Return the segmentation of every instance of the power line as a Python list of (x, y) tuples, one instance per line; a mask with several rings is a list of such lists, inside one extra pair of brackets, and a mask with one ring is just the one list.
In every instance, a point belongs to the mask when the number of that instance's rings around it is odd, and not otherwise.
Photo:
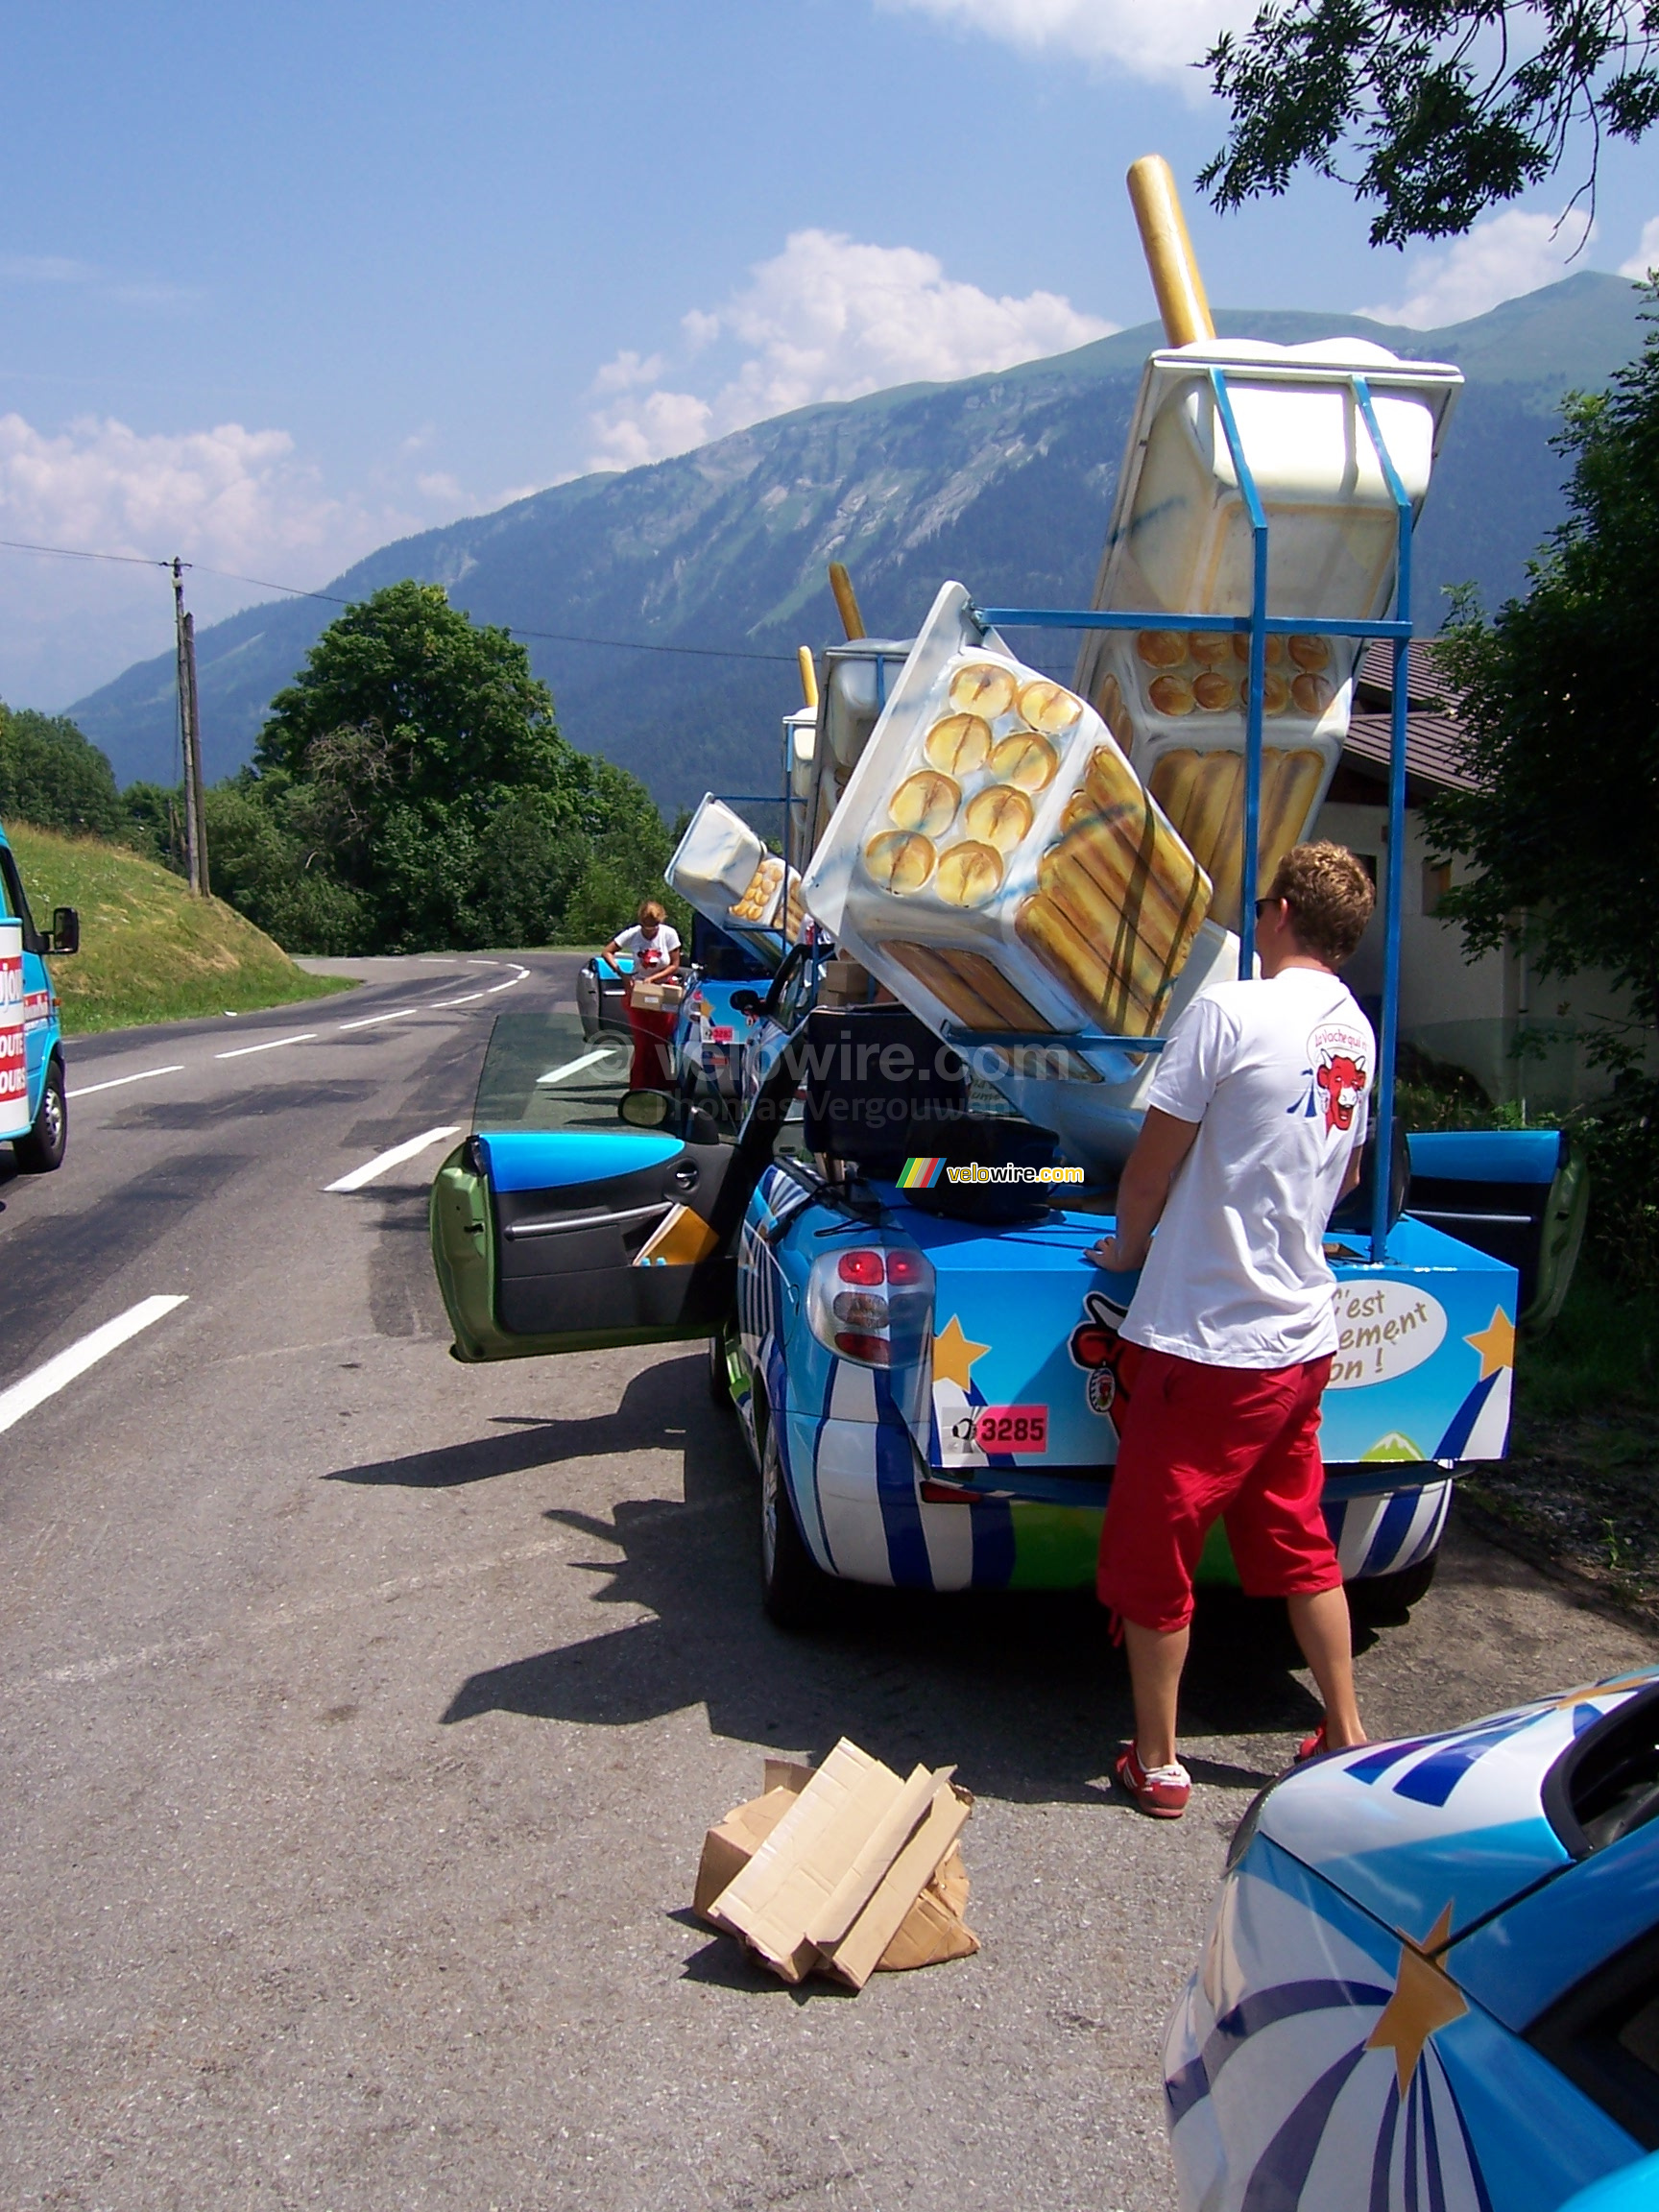
[[(578, 634), (549, 633), (507, 624), (498, 625), (511, 637), (616, 650), (794, 664), (796, 655), (669, 644), (591, 637)], [(343, 607), (358, 603), (341, 596), (261, 579), (198, 563), (184, 562), (176, 565), (204, 574), (292, 596)], [(21, 541), (0, 541), (0, 548), (85, 561), (102, 561), (174, 569), (175, 562), (81, 549), (71, 549)]]

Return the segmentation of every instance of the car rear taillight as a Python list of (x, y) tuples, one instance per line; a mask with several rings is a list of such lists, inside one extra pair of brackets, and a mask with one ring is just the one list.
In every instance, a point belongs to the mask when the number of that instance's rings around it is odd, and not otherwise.
[(874, 1368), (911, 1364), (920, 1360), (931, 1328), (934, 1276), (931, 1264), (920, 1251), (911, 1246), (855, 1245), (813, 1260), (806, 1290), (806, 1314), (814, 1335), (841, 1358)]
[(868, 1286), (881, 1284), (886, 1278), (886, 1254), (880, 1249), (852, 1249), (837, 1255), (836, 1271), (843, 1282)]

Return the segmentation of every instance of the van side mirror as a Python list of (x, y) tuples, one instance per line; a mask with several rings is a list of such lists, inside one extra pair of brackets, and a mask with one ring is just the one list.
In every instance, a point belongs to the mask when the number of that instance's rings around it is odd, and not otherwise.
[(70, 955), (79, 952), (81, 940), (79, 913), (73, 907), (60, 907), (54, 910), (48, 950), (56, 954)]

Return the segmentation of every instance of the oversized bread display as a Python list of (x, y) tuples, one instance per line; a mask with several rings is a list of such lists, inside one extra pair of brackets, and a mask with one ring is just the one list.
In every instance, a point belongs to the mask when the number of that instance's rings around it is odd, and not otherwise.
[(665, 871), (665, 880), (699, 912), (717, 926), (785, 929), (791, 941), (799, 936), (804, 918), (798, 873), (766, 849), (759, 837), (726, 805), (709, 794), (701, 802)]
[[(1190, 630), (1183, 614), (1248, 615), (1254, 588), (1251, 520), (1209, 372), (1221, 368), (1237, 431), (1268, 524), (1267, 613), (1287, 619), (1377, 620), (1391, 612), (1398, 549), (1398, 510), (1356, 397), (1353, 376), (1365, 377), (1390, 458), (1415, 509), (1425, 495), (1441, 431), (1462, 380), (1455, 367), (1407, 360), (1354, 338), (1286, 349), (1253, 341), (1201, 340), (1152, 354), (1142, 386), (1093, 605), (1168, 615), (1167, 625), (1089, 634), (1078, 661), (1076, 687), (1098, 710), (1214, 885), (1211, 918), (1228, 929), (1239, 925), (1249, 642), (1244, 634)], [(1310, 831), (1346, 736), (1358, 640), (1309, 632), (1271, 635), (1266, 642), (1258, 881), (1264, 886), (1285, 851)]]
[(1125, 1039), (1155, 1035), (1211, 901), (1211, 882), (1096, 713), (1067, 687), (1018, 661), (996, 633), (980, 636), (959, 584), (942, 589), (806, 874), (805, 904), (838, 940), (936, 1027), (1045, 1036), (1089, 1030)]

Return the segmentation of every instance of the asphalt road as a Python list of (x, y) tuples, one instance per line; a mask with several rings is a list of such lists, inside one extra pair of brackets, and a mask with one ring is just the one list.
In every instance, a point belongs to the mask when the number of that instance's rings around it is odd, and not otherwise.
[[(569, 998), (572, 957), (363, 963), (374, 979), (346, 999), (72, 1046), (70, 1159), (57, 1177), (0, 1179), (0, 1392), (147, 1298), (183, 1301), (0, 1433), (0, 2198), (10, 2212), (322, 2206), (325, 2212), (518, 2212), (821, 2204), (870, 2212), (1169, 2206), (1156, 2060), (1164, 2017), (1196, 1948), (1229, 1832), (1259, 1781), (1284, 1765), (1314, 1708), (1270, 1621), (1213, 1607), (1202, 1622), (1186, 1740), (1200, 1788), (1185, 1823), (1151, 1824), (1115, 1799), (1104, 1779), (1127, 1712), (1123, 1669), (1087, 1603), (872, 1601), (830, 1637), (791, 1642), (762, 1621), (753, 1573), (756, 1493), (733, 1428), (707, 1400), (700, 1346), (469, 1370), (451, 1362), (424, 1241), (424, 1190), (441, 1143), (350, 1193), (325, 1188), (383, 1150), (466, 1118), (492, 1013)], [(980, 1957), (847, 1994), (773, 1984), (686, 1912), (703, 1827), (758, 1787), (763, 1753), (820, 1754), (843, 1732), (896, 1765), (954, 1762), (978, 1803), (965, 1838)], [(1455, 1527), (1439, 1583), (1408, 1624), (1380, 1631), (1359, 1665), (1373, 1732), (1430, 1729), (1648, 1655), (1646, 1644)]]

